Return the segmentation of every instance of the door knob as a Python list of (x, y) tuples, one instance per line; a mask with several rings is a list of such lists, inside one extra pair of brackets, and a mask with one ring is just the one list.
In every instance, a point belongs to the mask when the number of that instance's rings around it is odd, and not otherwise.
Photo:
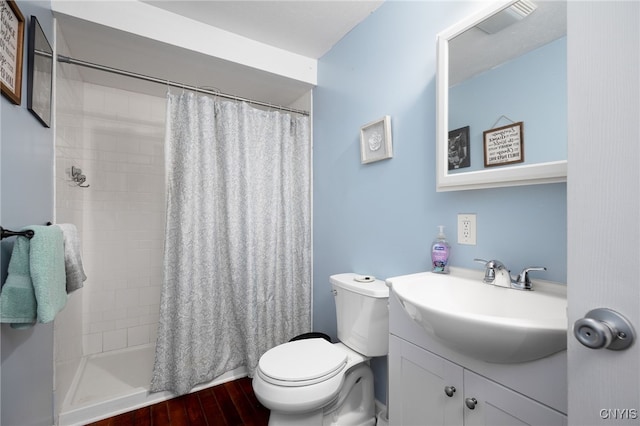
[(445, 394), (449, 397), (453, 397), (454, 393), (456, 392), (456, 388), (453, 386), (445, 386), (444, 390)]
[(476, 398), (466, 398), (465, 401), (466, 407), (472, 410), (476, 408), (477, 402), (478, 402)]
[(606, 348), (612, 350), (623, 350), (631, 346), (635, 338), (635, 332), (630, 322), (620, 314), (612, 310), (605, 308), (600, 308), (589, 311), (584, 318), (577, 320), (574, 325), (574, 334), (578, 341), (585, 346), (592, 349), (597, 349)]

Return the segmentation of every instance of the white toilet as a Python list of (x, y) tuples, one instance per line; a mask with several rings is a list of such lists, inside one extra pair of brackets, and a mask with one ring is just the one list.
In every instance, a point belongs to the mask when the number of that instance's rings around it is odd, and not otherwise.
[(322, 338), (297, 340), (282, 344), (268, 351), (261, 357), (253, 379), (254, 392), (259, 401), (271, 410), (269, 426), (292, 425), (301, 426), (310, 425), (371, 426), (376, 424), (373, 388), (373, 375), (368, 363), (370, 357), (388, 355), (388, 288), (383, 281), (350, 273), (331, 275), (330, 280), (335, 298), (339, 343), (333, 344)]

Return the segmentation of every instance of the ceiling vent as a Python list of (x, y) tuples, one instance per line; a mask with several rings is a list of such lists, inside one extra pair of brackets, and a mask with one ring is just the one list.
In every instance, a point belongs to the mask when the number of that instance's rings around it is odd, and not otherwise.
[(508, 7), (500, 11), (475, 26), (488, 34), (494, 34), (515, 23), (523, 19), (535, 11), (538, 8), (535, 4), (528, 0), (519, 0)]

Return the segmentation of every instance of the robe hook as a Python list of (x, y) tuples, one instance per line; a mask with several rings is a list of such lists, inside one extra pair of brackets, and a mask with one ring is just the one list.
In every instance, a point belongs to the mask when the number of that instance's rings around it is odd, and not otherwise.
[(72, 181), (76, 183), (78, 187), (87, 188), (91, 186), (89, 184), (83, 185), (86, 180), (86, 176), (83, 174), (81, 169), (74, 166), (72, 166), (71, 171), (71, 175)]

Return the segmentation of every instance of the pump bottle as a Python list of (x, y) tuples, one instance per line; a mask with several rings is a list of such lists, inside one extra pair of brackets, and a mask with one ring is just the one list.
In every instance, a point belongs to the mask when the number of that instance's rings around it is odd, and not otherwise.
[(444, 233), (444, 226), (440, 224), (438, 234), (432, 243), (431, 250), (432, 272), (436, 273), (449, 274), (449, 264), (450, 246)]

